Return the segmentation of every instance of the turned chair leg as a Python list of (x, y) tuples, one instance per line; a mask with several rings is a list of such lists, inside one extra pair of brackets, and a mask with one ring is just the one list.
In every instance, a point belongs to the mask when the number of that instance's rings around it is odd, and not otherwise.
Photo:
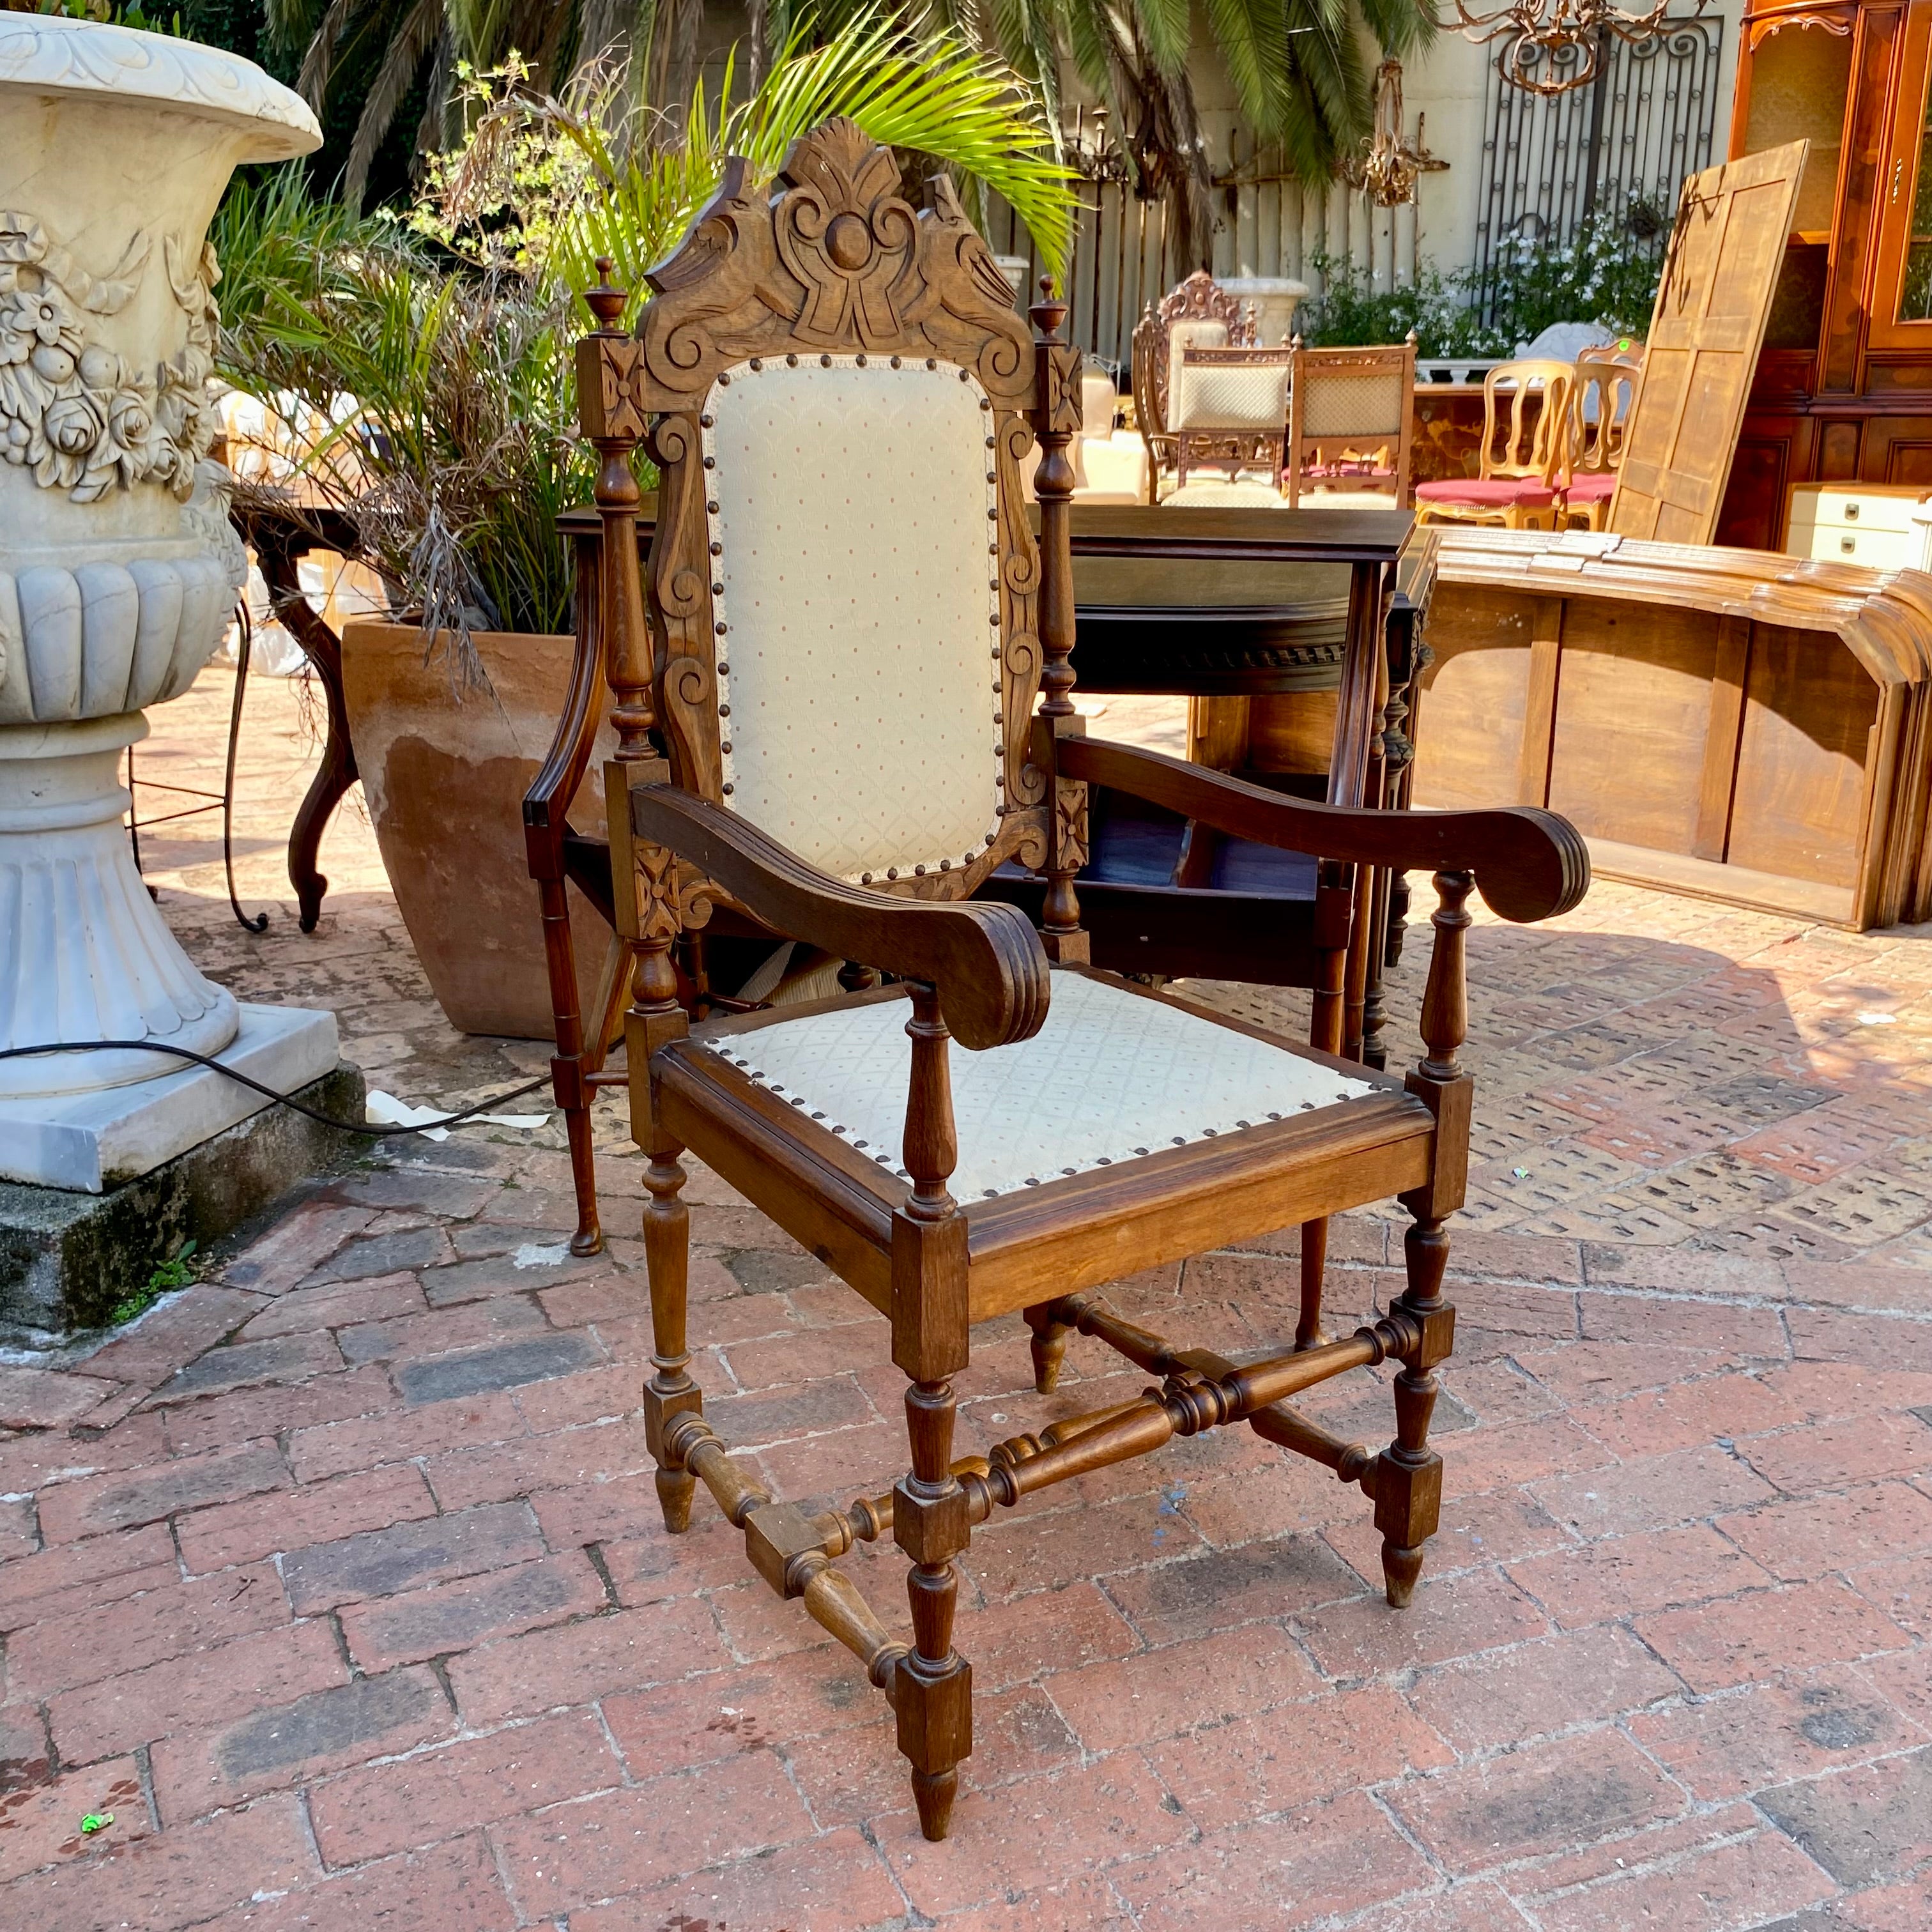
[(667, 1532), (680, 1534), (688, 1528), (695, 1480), (678, 1455), (664, 1444), (664, 1431), (674, 1417), (685, 1412), (702, 1412), (702, 1393), (687, 1372), (690, 1356), (686, 1344), (688, 1252), (688, 1210), (680, 1196), (688, 1176), (676, 1157), (682, 1148), (668, 1142), (653, 1153), (644, 1178), (650, 1198), (644, 1211), (643, 1226), (653, 1327), (653, 1373), (642, 1392), (648, 1446), (657, 1464), (656, 1485)]
[(1301, 1224), (1300, 1262), (1300, 1308), (1295, 1339), (1295, 1348), (1298, 1352), (1324, 1345), (1330, 1338), (1321, 1325), (1330, 1224), (1325, 1218)]
[(1030, 1330), (1030, 1345), (1036, 1393), (1045, 1395), (1056, 1388), (1065, 1355), (1067, 1338), (1074, 1330), (1072, 1324), (1053, 1319), (1053, 1303), (1044, 1303), (1026, 1308), (1023, 1314)]
[(952, 1634), (958, 1582), (952, 1558), (967, 1546), (969, 1534), (967, 1496), (951, 1471), (956, 1400), (949, 1381), (920, 1382), (908, 1388), (906, 1402), (913, 1471), (895, 1490), (894, 1539), (913, 1560), (908, 1586), (915, 1645), (898, 1666), (893, 1697), (900, 1750), (910, 1762), (912, 1785), (924, 1837), (937, 1842), (947, 1835), (958, 1782), (957, 1766), (971, 1750), (970, 1666), (952, 1650)]
[(1432, 1370), (1452, 1352), (1454, 1310), (1439, 1294), (1448, 1258), (1448, 1237), (1442, 1220), (1418, 1219), (1404, 1236), (1408, 1284), (1396, 1306), (1418, 1323), (1418, 1342), (1402, 1358), (1404, 1366), (1395, 1383), (1396, 1437), (1378, 1459), (1375, 1482), (1376, 1522), (1383, 1537), (1382, 1555), (1388, 1602), (1397, 1609), (1409, 1604), (1422, 1569), (1426, 1542), (1439, 1526), (1442, 1459), (1427, 1445), (1427, 1432), (1438, 1388)]

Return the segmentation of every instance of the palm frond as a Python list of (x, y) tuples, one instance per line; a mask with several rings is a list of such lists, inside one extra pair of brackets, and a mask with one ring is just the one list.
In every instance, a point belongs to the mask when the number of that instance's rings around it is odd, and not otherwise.
[(1204, 0), (1204, 10), (1243, 110), (1256, 128), (1266, 136), (1280, 135), (1290, 96), (1288, 43), (1282, 0)]
[[(313, 26), (297, 77), (296, 88), (314, 110), (320, 113), (324, 101), (338, 47), (350, 11), (352, 0), (331, 0)], [(292, 25), (297, 10), (291, 8), (289, 16)], [(299, 10), (305, 14), (313, 10), (305, 6)]]
[(846, 115), (880, 142), (922, 153), (956, 168), (1000, 195), (1023, 220), (1050, 267), (1061, 269), (1071, 245), (1074, 215), (1073, 174), (1056, 158), (1052, 134), (1039, 96), (1009, 68), (950, 33), (910, 39), (896, 15), (866, 8), (824, 46), (807, 52), (793, 48), (773, 73), (771, 84), (734, 118), (729, 151), (743, 154), (760, 178), (775, 173), (794, 140), (830, 116)]
[(368, 94), (353, 137), (343, 176), (343, 199), (352, 210), (360, 208), (370, 166), (424, 62), (442, 32), (444, 0), (417, 0), (390, 41)]
[(1192, 43), (1190, 0), (1132, 0), (1138, 40), (1157, 73), (1170, 78), (1184, 72)]

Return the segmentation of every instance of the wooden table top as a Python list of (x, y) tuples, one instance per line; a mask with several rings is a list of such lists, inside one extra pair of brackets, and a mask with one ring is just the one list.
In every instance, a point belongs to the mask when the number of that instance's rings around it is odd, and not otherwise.
[(1413, 512), (1387, 509), (1285, 509), (1264, 506), (1186, 507), (1084, 504), (1076, 500), (1071, 507), (1071, 538), (1073, 553), (1082, 556), (1156, 556), (1227, 561), (1391, 562), (1401, 554), (1414, 525)]
[[(1382, 509), (1280, 509), (1258, 506), (1214, 508), (1088, 504), (1076, 500), (1071, 508), (1072, 548), (1080, 556), (1152, 556), (1227, 561), (1388, 562), (1400, 556), (1415, 524), (1412, 512)], [(595, 509), (585, 506), (564, 512), (557, 519), (558, 529), (567, 536), (590, 534), (599, 526)], [(646, 531), (655, 517), (655, 496), (647, 494), (640, 506), (640, 529)]]

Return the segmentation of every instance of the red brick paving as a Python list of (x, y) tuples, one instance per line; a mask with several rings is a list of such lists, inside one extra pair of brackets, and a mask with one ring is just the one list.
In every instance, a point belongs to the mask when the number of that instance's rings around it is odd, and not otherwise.
[[(706, 1498), (687, 1539), (663, 1534), (634, 1403), (649, 1330), (634, 1218), (640, 1186), (614, 1109), (600, 1117), (608, 1258), (517, 1266), (570, 1224), (556, 1130), (394, 1149), (310, 1194), (122, 1338), (53, 1367), (0, 1365), (0, 1927), (314, 1932), (1032, 1932), (1262, 1925), (1382, 1932), (1922, 1932), (1932, 1921), (1932, 934), (1844, 935), (1606, 886), (1558, 928), (1473, 932), (1479, 1184), (1450, 1263), (1461, 1328), (1438, 1414), (1448, 1500), (1424, 1588), (1404, 1614), (1379, 1600), (1376, 1539), (1359, 1496), (1243, 1435), (1105, 1473), (984, 1534), (967, 1560), (958, 1638), (976, 1671), (978, 1736), (949, 1845), (919, 1838), (886, 1712), (843, 1651), (755, 1580)], [(878, 1319), (712, 1176), (695, 1173), (693, 1332), (713, 1414), (784, 1496), (844, 1498), (902, 1466), (897, 1388)], [(323, 854), (337, 886), (319, 933), (302, 940), (285, 904), (260, 940), (229, 925), (198, 832), (148, 842), (167, 913), (207, 966), (244, 990), (334, 1004), (352, 1055), (410, 1100), (475, 1098), (542, 1066), (540, 1046), (461, 1040), (435, 1014), (352, 809)], [(1120, 1285), (1124, 1311), (1218, 1346), (1255, 1347), (1292, 1322), (1293, 1232)], [(1100, 1349), (1076, 1342), (1063, 1394), (1040, 1403), (1012, 1323), (989, 1328), (962, 1388), (962, 1438), (976, 1444), (1132, 1387)], [(244, 898), (274, 898), (280, 820), (302, 764), (281, 688), (256, 687), (244, 784)], [(1394, 1223), (1358, 1216), (1336, 1225), (1332, 1307), (1349, 1319), (1400, 1284)], [(191, 781), (224, 707), (211, 687), (164, 712), (148, 769)], [(1364, 1377), (1312, 1405), (1351, 1432), (1386, 1431), (1387, 1390)], [(897, 1556), (858, 1551), (850, 1574), (902, 1622)], [(1293, 1001), (1225, 988), (1209, 994), (1279, 1018)], [(1412, 1020), (1413, 959), (1393, 986), (1398, 1029)]]

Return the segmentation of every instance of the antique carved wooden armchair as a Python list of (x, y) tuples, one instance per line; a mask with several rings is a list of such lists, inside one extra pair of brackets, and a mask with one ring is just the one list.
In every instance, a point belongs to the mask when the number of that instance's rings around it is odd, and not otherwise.
[(1196, 270), (1156, 303), (1150, 301), (1132, 332), (1130, 374), (1136, 420), (1148, 454), (1148, 503), (1157, 503), (1162, 465), (1172, 460), (1176, 440), (1170, 418), (1170, 392), (1174, 360), (1180, 350), (1253, 346), (1257, 340), (1251, 308), (1219, 285), (1205, 269)]
[[(1459, 1066), (1466, 899), (1474, 886), (1506, 917), (1534, 920), (1574, 905), (1588, 880), (1582, 842), (1563, 820), (1531, 809), (1415, 815), (1304, 803), (1154, 754), (1085, 740), (1071, 704), (1067, 444), (1078, 425), (1078, 362), (1049, 291), (1027, 328), (944, 177), (914, 213), (890, 152), (838, 121), (800, 140), (774, 182), (753, 184), (739, 160), (651, 286), (635, 334), (619, 332), (620, 293), (593, 292), (602, 328), (579, 345), (579, 407), (601, 458), (602, 597), (619, 748), (606, 770), (617, 917), (638, 950), (626, 1034), (634, 1132), (649, 1155), (644, 1226), (656, 1348), (644, 1408), (667, 1528), (683, 1531), (700, 1479), (744, 1538), (754, 1568), (855, 1653), (892, 1710), (926, 1835), (944, 1837), (971, 1733), (970, 1666), (953, 1648), (956, 1569), (974, 1525), (1034, 1491), (1208, 1429), (1245, 1423), (1372, 1496), (1391, 1603), (1408, 1601), (1437, 1520), (1441, 1466), (1426, 1430), (1454, 1317), (1439, 1292), (1466, 1165), (1471, 1082)], [(1420, 1066), (1398, 1082), (1091, 970), (1076, 897), (1089, 784), (1137, 792), (1236, 835), (1324, 854), (1334, 955), (1346, 948), (1350, 867), (1431, 868), (1438, 892)], [(892, 1359), (906, 1376), (910, 1472), (892, 1491), (816, 1513), (768, 1496), (706, 1423), (686, 1342), (688, 1148), (890, 1318)], [(1407, 1289), (1383, 1318), (1334, 1342), (1312, 1326), (1299, 1347), (1240, 1363), (1130, 1327), (1088, 1290), (1135, 1269), (1396, 1194), (1409, 1210)], [(1097, 1336), (1158, 1379), (1139, 1399), (956, 1459), (952, 1378), (968, 1365), (974, 1322), (1024, 1309), (1040, 1389), (1052, 1389), (1070, 1334)], [(820, 1004), (692, 1024), (677, 1001), (670, 950), (680, 933), (732, 908), (887, 980)], [(1399, 1359), (1393, 1445), (1374, 1454), (1297, 1414), (1288, 1398), (1349, 1368)], [(909, 1558), (910, 1634), (896, 1634), (836, 1565), (854, 1540), (890, 1536)], [(1042, 931), (1014, 907), (972, 899), (992, 869), (1015, 854), (1049, 873)], [(643, 438), (660, 469), (659, 511), (644, 584), (638, 578), (632, 455)], [(1019, 468), (1037, 434), (1041, 540), (1030, 530)]]

